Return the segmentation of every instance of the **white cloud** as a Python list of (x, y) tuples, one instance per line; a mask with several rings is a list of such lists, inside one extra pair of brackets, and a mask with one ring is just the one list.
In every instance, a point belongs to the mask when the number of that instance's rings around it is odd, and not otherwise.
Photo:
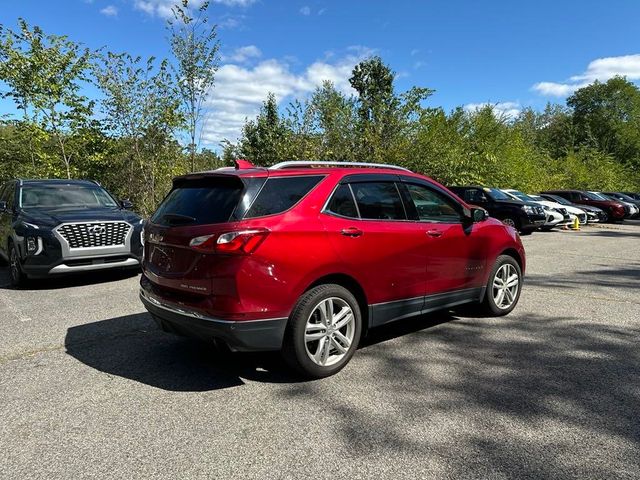
[[(151, 16), (158, 16), (164, 18), (172, 18), (172, 7), (180, 1), (177, 0), (134, 0), (133, 4), (135, 9), (142, 11)], [(212, 0), (212, 2), (230, 7), (247, 7), (253, 4), (257, 0)], [(191, 5), (192, 8), (198, 8), (205, 0), (192, 0)]]
[(311, 13), (311, 8), (308, 6), (302, 6), (304, 7), (300, 8), (300, 14), (304, 15), (305, 16), (309, 16)]
[(490, 106), (497, 115), (503, 116), (507, 118), (515, 118), (520, 114), (521, 110), (521, 105), (516, 102), (500, 102), (496, 103), (486, 102), (480, 103), (472, 103), (464, 105), (464, 109), (469, 112), (477, 111), (488, 106)]
[(106, 16), (109, 16), (114, 17), (118, 15), (118, 10), (115, 6), (111, 5), (108, 5), (108, 6), (100, 10), (100, 13)]
[(246, 63), (249, 60), (258, 58), (262, 56), (262, 53), (259, 48), (254, 45), (248, 45), (236, 49), (229, 55), (222, 55), (221, 58), (222, 62)]
[(332, 81), (339, 90), (348, 94), (355, 94), (348, 82), (354, 66), (373, 51), (364, 47), (354, 47), (349, 49), (346, 55), (330, 63), (326, 59), (315, 61), (300, 72), (294, 72), (288, 63), (275, 59), (266, 59), (251, 67), (247, 67), (235, 64), (223, 64), (216, 74), (216, 82), (208, 101), (212, 111), (204, 129), (203, 139), (205, 144), (216, 145), (224, 139), (235, 140), (239, 137), (245, 120), (254, 118), (269, 93), (273, 93), (279, 103), (305, 97), (326, 80)]
[(606, 81), (617, 75), (625, 76), (630, 80), (640, 80), (640, 54), (600, 58), (590, 62), (584, 73), (570, 77), (568, 81), (562, 82), (540, 82), (533, 85), (532, 89), (544, 95), (551, 96), (565, 96), (569, 95), (578, 89), (586, 86), (595, 81)]

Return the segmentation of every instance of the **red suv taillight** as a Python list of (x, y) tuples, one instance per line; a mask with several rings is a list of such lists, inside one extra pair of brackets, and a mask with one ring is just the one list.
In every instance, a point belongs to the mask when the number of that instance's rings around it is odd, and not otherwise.
[(265, 228), (256, 228), (252, 229), (235, 231), (219, 234), (206, 235), (193, 238), (189, 244), (192, 249), (206, 253), (245, 254), (249, 254), (255, 251), (264, 240), (269, 233), (269, 230)]

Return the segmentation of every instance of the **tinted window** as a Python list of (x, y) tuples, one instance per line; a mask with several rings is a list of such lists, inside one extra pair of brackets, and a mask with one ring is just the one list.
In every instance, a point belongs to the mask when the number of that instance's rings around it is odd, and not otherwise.
[(343, 184), (338, 187), (334, 193), (330, 201), (327, 209), (336, 214), (346, 217), (357, 218), (359, 217), (355, 202), (349, 185)]
[(211, 224), (227, 222), (240, 200), (243, 189), (243, 183), (237, 178), (210, 178), (196, 181), (191, 180), (175, 185), (152, 217), (152, 222), (163, 225), (178, 225)]
[(107, 207), (112, 208), (117, 207), (115, 200), (103, 189), (96, 185), (66, 184), (47, 185), (43, 184), (27, 184), (22, 187), (20, 191), (20, 206), (24, 208), (56, 208), (79, 207)]
[(261, 190), (253, 204), (245, 216), (245, 218), (252, 218), (281, 213), (291, 208), (303, 198), (313, 187), (319, 183), (323, 176), (310, 176), (291, 177), (280, 177), (268, 179)]
[(463, 197), (465, 201), (474, 204), (487, 202), (488, 198), (484, 192), (478, 189), (469, 189), (464, 191), (464, 195)]
[(415, 206), (417, 211), (419, 220), (424, 221), (447, 223), (456, 223), (460, 222), (461, 218), (456, 209), (456, 204), (451, 200), (440, 193), (423, 186), (414, 184), (407, 184), (406, 187)]
[(357, 203), (361, 218), (366, 219), (399, 220), (405, 220), (406, 216), (400, 195), (394, 182), (367, 182), (365, 183), (355, 183), (351, 185)]

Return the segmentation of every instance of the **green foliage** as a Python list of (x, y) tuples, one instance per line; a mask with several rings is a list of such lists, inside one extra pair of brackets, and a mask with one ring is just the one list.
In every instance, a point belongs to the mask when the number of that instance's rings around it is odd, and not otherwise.
[(10, 87), (3, 97), (14, 101), (18, 109), (22, 111), (25, 122), (39, 124), (57, 143), (67, 178), (71, 178), (72, 171), (71, 162), (75, 156), (66, 143), (70, 133), (86, 127), (92, 114), (94, 103), (80, 93), (81, 83), (89, 80), (87, 75), (90, 67), (91, 55), (89, 50), (69, 40), (65, 36), (45, 35), (39, 27), (30, 28), (26, 21), (19, 19), (19, 30), (15, 31), (2, 27), (0, 31), (0, 79)]
[[(0, 25), (0, 81), (3, 85), (2, 97), (13, 101), (20, 115), (0, 119), (0, 181), (17, 177), (71, 177), (96, 179), (121, 198), (130, 198), (142, 214), (149, 215), (170, 188), (172, 177), (191, 171), (216, 169), (242, 157), (264, 166), (290, 159), (361, 161), (395, 163), (430, 176), (446, 185), (474, 183), (500, 187), (513, 187), (532, 192), (553, 188), (569, 188), (640, 191), (640, 88), (620, 77), (575, 91), (565, 106), (548, 104), (542, 113), (527, 108), (516, 118), (507, 118), (489, 106), (471, 112), (459, 107), (450, 112), (425, 105), (433, 90), (417, 86), (399, 94), (394, 87), (395, 73), (378, 57), (368, 58), (355, 67), (349, 82), (357, 95), (347, 95), (327, 81), (305, 101), (295, 101), (281, 111), (274, 95), (269, 94), (256, 119), (247, 121), (238, 142), (224, 142), (221, 157), (213, 151), (196, 149), (206, 111), (205, 97), (214, 84), (219, 46), (215, 26), (207, 24), (208, 1), (194, 11), (186, 0), (174, 8), (174, 19), (169, 25), (174, 63), (107, 52), (92, 52), (62, 36), (48, 35), (20, 19), (16, 32)], [(95, 104), (81, 93), (88, 82), (100, 88), (99, 116), (94, 115)], [(188, 138), (186, 145), (179, 144), (184, 132)]]
[(573, 124), (575, 128), (578, 144), (583, 147), (594, 148), (606, 154), (610, 154), (623, 163), (640, 169), (640, 89), (632, 83), (621, 77), (615, 77), (603, 83), (597, 81), (590, 85), (576, 91), (567, 101), (568, 106), (572, 108), (573, 114)]
[[(307, 102), (293, 102), (281, 116), (274, 97), (270, 95), (256, 120), (248, 121), (237, 144), (227, 143), (224, 150), (225, 159), (242, 156), (260, 165), (268, 165), (285, 159), (317, 159), (395, 163), (430, 176), (446, 185), (475, 184), (517, 188), (532, 192), (553, 188), (616, 189), (640, 190), (640, 173), (633, 153), (640, 116), (635, 107), (640, 92), (636, 86), (622, 79), (609, 80), (605, 89), (596, 84), (577, 91), (569, 100), (569, 107), (548, 104), (542, 113), (526, 108), (516, 119), (499, 115), (491, 105), (471, 112), (460, 108), (448, 113), (439, 108), (428, 108), (423, 104), (434, 91), (416, 87), (398, 95), (393, 86), (394, 73), (376, 56), (357, 65), (350, 80), (358, 96), (347, 97), (328, 82), (316, 90)], [(598, 132), (598, 141), (594, 142), (595, 134), (586, 132)]]

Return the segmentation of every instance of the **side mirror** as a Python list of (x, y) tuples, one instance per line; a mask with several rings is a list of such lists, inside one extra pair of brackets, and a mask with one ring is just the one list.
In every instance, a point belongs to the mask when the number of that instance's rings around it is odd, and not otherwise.
[(0, 213), (6, 213), (8, 210), (8, 205), (6, 201), (0, 201)]
[(126, 199), (123, 199), (125, 200), (121, 200), (120, 203), (123, 209), (129, 210), (133, 208), (133, 204), (130, 200)]
[(488, 212), (485, 209), (481, 208), (472, 208), (471, 211), (471, 216), (473, 223), (477, 223), (485, 221), (489, 216)]

